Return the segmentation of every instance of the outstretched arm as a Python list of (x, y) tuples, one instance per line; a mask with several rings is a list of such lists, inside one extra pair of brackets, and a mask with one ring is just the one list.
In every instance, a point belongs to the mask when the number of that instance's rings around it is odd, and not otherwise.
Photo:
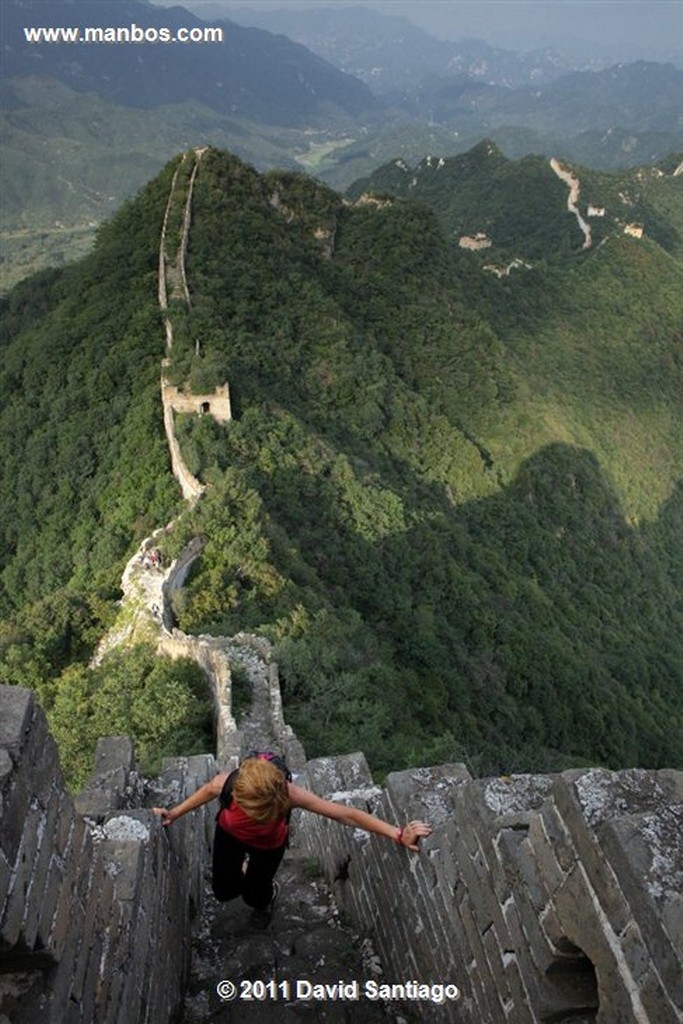
[(308, 790), (290, 783), (288, 787), (292, 807), (298, 807), (330, 818), (346, 825), (384, 836), (415, 852), (419, 851), (418, 839), (428, 836), (432, 830), (428, 823), (420, 821), (412, 821), (401, 828), (357, 808), (321, 798)]
[(199, 807), (218, 797), (228, 776), (228, 773), (220, 773), (203, 785), (181, 803), (170, 809), (155, 807), (151, 809), (162, 818), (162, 825), (167, 826), (186, 813)]

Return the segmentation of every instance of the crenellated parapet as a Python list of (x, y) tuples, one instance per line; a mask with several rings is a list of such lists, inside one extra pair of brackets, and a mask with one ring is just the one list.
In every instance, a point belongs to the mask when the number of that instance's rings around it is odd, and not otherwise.
[(325, 820), (301, 814), (298, 839), (324, 865), (342, 906), (357, 924), (372, 932), (387, 975), (397, 980), (457, 984), (462, 994), (456, 1008), (421, 1002), (421, 1020), (523, 1024), (546, 1021), (669, 1024), (683, 1020), (683, 772), (573, 770), (562, 774), (474, 780), (460, 764), (391, 773), (383, 790), (375, 786), (361, 754), (308, 762), (306, 782), (321, 795), (351, 803), (391, 821), (430, 819), (435, 829), (416, 857)]
[[(205, 830), (188, 821), (169, 834), (151, 811), (142, 807), (141, 783), (134, 771), (132, 743), (125, 738), (103, 739), (98, 746), (95, 771), (84, 791), (74, 800), (64, 785), (55, 744), (31, 690), (0, 686), (0, 1020), (14, 1024), (122, 1024), (171, 1021), (181, 1007), (190, 958), (191, 921), (201, 904), (203, 873), (208, 854), (209, 816)], [(215, 772), (213, 756), (170, 759), (166, 765), (156, 802), (180, 800)]]

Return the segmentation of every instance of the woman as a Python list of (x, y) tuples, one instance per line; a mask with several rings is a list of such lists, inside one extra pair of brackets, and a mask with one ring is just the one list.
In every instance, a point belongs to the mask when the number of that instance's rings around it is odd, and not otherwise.
[[(258, 911), (268, 912), (277, 890), (273, 879), (286, 849), (289, 830), (288, 818), (291, 809), (298, 808), (320, 814), (346, 825), (381, 835), (417, 853), (419, 839), (431, 834), (431, 825), (415, 820), (402, 827), (396, 827), (364, 811), (322, 798), (287, 780), (280, 769), (269, 760), (254, 756), (243, 761), (231, 787), (232, 800), (218, 813), (213, 852), (213, 890), (217, 900), (226, 901), (241, 895), (246, 903)], [(229, 773), (219, 773), (173, 809), (153, 808), (166, 827), (186, 813), (221, 795)]]

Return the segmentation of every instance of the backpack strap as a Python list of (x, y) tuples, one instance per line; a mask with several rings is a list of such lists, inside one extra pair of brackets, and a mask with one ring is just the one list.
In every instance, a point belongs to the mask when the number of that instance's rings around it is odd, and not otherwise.
[(275, 765), (280, 771), (288, 782), (292, 782), (292, 774), (284, 758), (280, 755), (272, 751), (262, 751), (252, 750), (246, 756), (244, 760), (255, 758), (266, 760)]
[(237, 768), (230, 772), (223, 785), (219, 798), (220, 806), (221, 810), (229, 807), (232, 801), (232, 792), (238, 773), (239, 769)]

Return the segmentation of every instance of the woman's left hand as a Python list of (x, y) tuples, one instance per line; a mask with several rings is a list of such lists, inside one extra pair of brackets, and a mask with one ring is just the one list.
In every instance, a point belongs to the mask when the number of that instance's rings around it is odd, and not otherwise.
[(170, 825), (175, 818), (172, 811), (166, 808), (153, 807), (152, 810), (157, 816), (161, 818), (161, 823), (164, 827)]
[(407, 823), (403, 828), (401, 839), (401, 845), (415, 852), (419, 852), (419, 839), (429, 836), (433, 830), (429, 823), (421, 821), (412, 821)]

